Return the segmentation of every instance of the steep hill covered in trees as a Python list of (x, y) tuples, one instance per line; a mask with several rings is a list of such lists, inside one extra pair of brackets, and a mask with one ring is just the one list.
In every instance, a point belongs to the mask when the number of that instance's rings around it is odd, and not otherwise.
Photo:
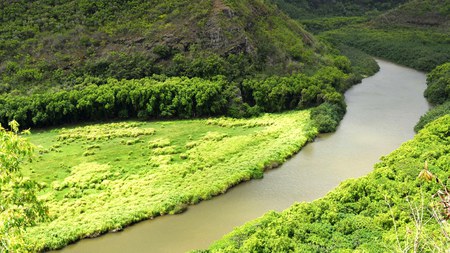
[(0, 122), (5, 125), (12, 120), (16, 120), (24, 127), (37, 127), (88, 121), (135, 118), (143, 119), (166, 118), (186, 118), (225, 115), (236, 117), (254, 116), (262, 112), (279, 112), (284, 110), (309, 108), (326, 103), (311, 115), (321, 119), (318, 125), (324, 131), (333, 131), (345, 112), (345, 103), (341, 93), (364, 76), (376, 72), (377, 67), (373, 59), (359, 58), (349, 60), (327, 44), (317, 39), (303, 29), (301, 25), (288, 17), (273, 5), (262, 0), (160, 1), (131, 0), (127, 1), (76, 1), (72, 0), (56, 1), (24, 1), (16, 0), (1, 6), (2, 22), (0, 37)]
[(1, 5), (0, 52), (0, 93), (16, 90), (31, 92), (45, 90), (49, 87), (70, 87), (88, 77), (127, 79), (141, 78), (158, 74), (207, 78), (217, 75), (226, 75), (231, 81), (255, 73), (287, 73), (298, 70), (307, 71), (329, 63), (327, 49), (298, 24), (288, 18), (276, 8), (260, 0), (237, 1), (233, 0), (189, 1), (185, 0), (173, 1), (146, 1), (140, 0), (126, 1), (118, 0), (108, 1), (40, 0), (36, 1), (14, 0)]

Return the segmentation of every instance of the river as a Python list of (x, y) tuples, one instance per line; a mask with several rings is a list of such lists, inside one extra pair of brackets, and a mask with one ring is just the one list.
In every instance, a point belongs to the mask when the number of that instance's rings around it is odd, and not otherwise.
[(430, 108), (423, 96), (426, 78), (424, 73), (381, 60), (377, 60), (381, 69), (377, 74), (364, 80), (346, 92), (347, 112), (336, 133), (321, 135), (314, 142), (307, 145), (297, 154), (279, 168), (266, 172), (263, 179), (246, 182), (231, 189), (225, 194), (192, 206), (184, 214), (159, 217), (153, 220), (144, 221), (129, 227), (119, 233), (110, 233), (94, 239), (86, 239), (68, 246), (59, 252), (69, 253), (74, 252), (92, 253), (97, 252), (168, 252), (172, 253), (204, 248), (230, 231), (235, 227), (260, 216), (270, 210), (282, 211), (297, 201), (310, 201), (322, 197), (345, 179), (360, 177), (372, 171), (374, 165), (382, 155), (386, 155), (414, 136), (413, 127), (420, 117)]

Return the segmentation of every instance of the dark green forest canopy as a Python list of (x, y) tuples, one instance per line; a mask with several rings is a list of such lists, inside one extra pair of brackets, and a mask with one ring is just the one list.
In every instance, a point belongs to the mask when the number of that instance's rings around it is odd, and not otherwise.
[(298, 71), (313, 71), (320, 66), (329, 65), (330, 50), (308, 33), (297, 23), (291, 20), (273, 6), (261, 0), (229, 1), (179, 0), (158, 1), (130, 0), (94, 1), (76, 0), (13, 0), (1, 3), (0, 52), (0, 92), (9, 92), (14, 90), (30, 92), (71, 87), (88, 76), (103, 78), (134, 79), (160, 74), (171, 76), (181, 76), (209, 78), (216, 75), (225, 75), (230, 80), (238, 80), (251, 74), (286, 74)]

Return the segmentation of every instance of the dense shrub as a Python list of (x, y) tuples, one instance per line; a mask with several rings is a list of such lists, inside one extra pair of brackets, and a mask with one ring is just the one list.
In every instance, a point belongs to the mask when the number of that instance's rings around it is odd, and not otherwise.
[(316, 107), (311, 110), (311, 117), (319, 132), (325, 133), (330, 132), (334, 132), (336, 129), (339, 123), (342, 119), (345, 113), (345, 107), (342, 107), (337, 104), (326, 102)]
[(424, 93), (425, 96), (431, 104), (437, 105), (421, 117), (419, 121), (414, 128), (416, 132), (422, 129), (425, 125), (438, 118), (442, 116), (450, 113), (450, 63), (446, 63), (439, 66), (429, 73), (427, 77), (427, 88)]
[(450, 62), (441, 65), (432, 70), (427, 76), (427, 88), (424, 94), (428, 101), (433, 104), (436, 105), (444, 103), (446, 101), (450, 100)]
[(341, 54), (345, 55), (351, 62), (352, 73), (356, 76), (356, 82), (365, 77), (371, 76), (378, 72), (380, 68), (374, 58), (366, 53), (359, 49), (342, 44), (335, 45), (339, 50)]
[(450, 101), (448, 101), (443, 104), (435, 107), (428, 111), (425, 115), (421, 116), (420, 120), (419, 121), (413, 129), (417, 132), (421, 130), (421, 129), (425, 127), (425, 125), (447, 114), (450, 114)]
[(335, 67), (326, 67), (319, 70), (312, 76), (307, 76), (303, 74), (296, 74), (286, 77), (274, 76), (262, 79), (252, 79), (244, 80), (242, 87), (244, 101), (248, 101), (252, 105), (256, 105), (265, 111), (270, 112), (277, 112), (289, 109), (314, 107), (324, 102), (328, 102), (342, 104), (344, 103), (343, 96), (338, 92), (348, 86), (349, 76), (342, 71)]

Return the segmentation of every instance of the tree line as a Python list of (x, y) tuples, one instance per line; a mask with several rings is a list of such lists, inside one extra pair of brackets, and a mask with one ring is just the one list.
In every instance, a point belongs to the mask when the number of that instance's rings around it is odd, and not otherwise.
[(324, 67), (311, 76), (297, 74), (285, 77), (273, 76), (260, 79), (248, 79), (239, 84), (227, 81), (224, 76), (217, 76), (208, 80), (200, 78), (176, 77), (165, 77), (157, 76), (132, 80), (119, 80), (111, 78), (101, 82), (97, 82), (91, 79), (87, 79), (70, 90), (33, 94), (29, 96), (8, 94), (0, 95), (0, 122), (5, 125), (12, 120), (16, 120), (23, 127), (40, 127), (85, 121), (137, 118), (145, 120), (151, 119), (206, 117), (224, 115), (235, 117), (244, 117), (253, 116), (263, 112), (279, 112), (291, 109), (312, 107), (327, 102), (335, 105), (345, 111), (345, 105), (343, 97), (339, 91), (347, 87), (351, 79), (344, 71), (335, 67)]

